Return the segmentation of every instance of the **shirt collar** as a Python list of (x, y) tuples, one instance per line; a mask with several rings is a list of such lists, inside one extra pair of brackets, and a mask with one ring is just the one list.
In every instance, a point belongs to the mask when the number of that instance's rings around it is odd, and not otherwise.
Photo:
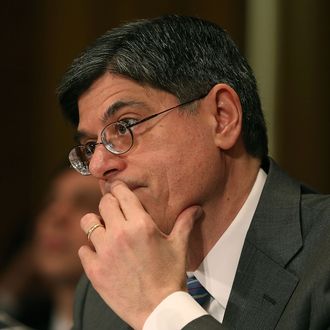
[(233, 283), (246, 235), (250, 225), (258, 203), (266, 180), (267, 174), (260, 168), (255, 182), (251, 191), (242, 207), (228, 228), (207, 255), (199, 267), (193, 274), (207, 290), (215, 300), (216, 300), (226, 309)]

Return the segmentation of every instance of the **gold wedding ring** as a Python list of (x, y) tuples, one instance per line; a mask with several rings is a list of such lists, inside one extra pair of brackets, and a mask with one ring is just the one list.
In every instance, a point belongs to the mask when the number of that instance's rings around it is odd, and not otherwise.
[(93, 225), (88, 229), (86, 236), (87, 234), (87, 239), (90, 241), (91, 234), (95, 231), (94, 230), (98, 228), (99, 227), (104, 227), (102, 228), (106, 227), (102, 224), (98, 223)]

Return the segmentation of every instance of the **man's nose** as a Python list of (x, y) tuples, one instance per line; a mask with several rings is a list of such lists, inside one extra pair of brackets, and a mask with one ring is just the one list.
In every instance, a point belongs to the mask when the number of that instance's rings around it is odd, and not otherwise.
[(95, 177), (99, 179), (103, 179), (110, 173), (122, 170), (124, 167), (124, 163), (123, 159), (119, 156), (112, 153), (105, 148), (104, 145), (101, 144), (96, 146), (92, 157), (89, 164), (89, 170), (91, 174)]

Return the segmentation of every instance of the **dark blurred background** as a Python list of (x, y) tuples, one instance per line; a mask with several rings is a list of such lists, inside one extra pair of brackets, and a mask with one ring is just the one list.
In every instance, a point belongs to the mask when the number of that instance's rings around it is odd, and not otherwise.
[(229, 31), (243, 53), (247, 55), (252, 66), (256, 71), (270, 133), (271, 154), (291, 175), (323, 192), (330, 193), (330, 103), (329, 99), (330, 75), (329, 14), (330, 2), (326, 0), (144, 0), (137, 1), (131, 0), (114, 1), (108, 0), (36, 0), (32, 1), (2, 0), (0, 9), (1, 57), (0, 75), (1, 91), (1, 170), (0, 174), (1, 192), (0, 269), (25, 236), (29, 234), (30, 220), (43, 197), (44, 189), (54, 168), (63, 161), (73, 143), (72, 135), (73, 129), (64, 121), (56, 100), (56, 87), (63, 73), (76, 55), (97, 36), (116, 25), (137, 18), (146, 18), (168, 13), (196, 15), (218, 23)]

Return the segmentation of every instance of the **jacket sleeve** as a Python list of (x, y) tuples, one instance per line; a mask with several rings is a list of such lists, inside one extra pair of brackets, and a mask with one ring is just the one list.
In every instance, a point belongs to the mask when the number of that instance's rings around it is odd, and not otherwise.
[(89, 283), (88, 278), (84, 275), (83, 275), (80, 280), (78, 284), (76, 289), (74, 305), (73, 320), (73, 325), (72, 330), (80, 330), (83, 328), (82, 325), (82, 320), (85, 302), (86, 298), (87, 290)]

